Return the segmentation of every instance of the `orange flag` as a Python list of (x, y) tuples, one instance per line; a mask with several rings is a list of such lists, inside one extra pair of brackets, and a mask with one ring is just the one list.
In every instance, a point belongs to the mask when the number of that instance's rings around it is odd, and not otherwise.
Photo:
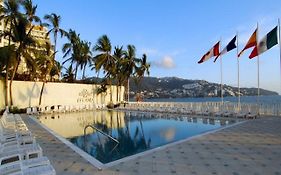
[(252, 48), (250, 47), (255, 47), (257, 45), (257, 41), (256, 37), (257, 33), (257, 29), (256, 29), (249, 39), (246, 45), (242, 51), (238, 54), (238, 57), (240, 57), (243, 52), (247, 49)]

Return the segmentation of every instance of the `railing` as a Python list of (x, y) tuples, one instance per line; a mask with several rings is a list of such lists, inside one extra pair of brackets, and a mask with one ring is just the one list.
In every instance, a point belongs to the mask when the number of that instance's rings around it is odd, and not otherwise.
[(238, 103), (228, 102), (220, 103), (222, 102), (130, 102), (130, 103), (126, 105), (126, 109), (148, 110), (162, 109), (163, 112), (163, 108), (164, 109), (168, 111), (183, 110), (204, 111), (208, 110), (209, 111), (213, 112), (224, 111), (239, 112), (248, 113), (248, 112), (262, 115), (275, 116), (281, 116), (281, 105), (280, 103), (274, 104), (260, 104), (260, 105), (252, 103), (241, 103), (239, 106)]
[(119, 143), (119, 141), (111, 136), (105, 133), (96, 127), (92, 125), (87, 125), (86, 127), (85, 125), (84, 132), (84, 138), (87, 138), (85, 137), (86, 133), (86, 129), (89, 127), (90, 127), (95, 130), (109, 138), (116, 142), (118, 145)]

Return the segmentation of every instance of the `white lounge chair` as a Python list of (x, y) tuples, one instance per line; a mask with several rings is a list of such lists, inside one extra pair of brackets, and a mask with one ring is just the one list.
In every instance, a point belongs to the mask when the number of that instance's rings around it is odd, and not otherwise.
[(65, 106), (59, 105), (58, 106), (58, 111), (56, 112), (61, 112), (59, 113), (64, 112), (65, 112)]
[(212, 112), (208, 110), (207, 110), (203, 112), (202, 113), (203, 116), (207, 116), (212, 115)]
[(236, 112), (238, 113), (234, 113), (233, 116), (237, 118), (245, 118), (247, 114), (248, 113), (240, 112)]
[(32, 109), (33, 108), (29, 107), (27, 108), (26, 109), (26, 114), (31, 115), (32, 113)]
[(3, 143), (8, 141), (12, 141), (20, 139), (26, 139), (33, 138), (31, 132), (27, 130), (19, 130), (11, 129), (3, 127), (3, 126), (0, 122), (0, 142)]
[(14, 114), (16, 115), (9, 113), (4, 113), (1, 118), (2, 121), (13, 124), (22, 123), (23, 123), (22, 119), (19, 114)]
[(51, 113), (52, 111), (50, 106), (46, 106), (44, 109), (44, 113)]
[(8, 149), (10, 150), (13, 149), (17, 149), (26, 145), (34, 145), (36, 144), (36, 140), (34, 138), (30, 137), (22, 137), (17, 139), (11, 140), (6, 140), (5, 142), (1, 142), (0, 145), (0, 153)]
[(21, 159), (20, 155), (16, 154), (14, 155), (12, 155), (4, 157), (1, 162), (0, 166), (0, 170), (1, 174), (11, 174), (15, 175), (20, 174), (20, 175), (25, 174), (37, 174), (35, 175), (43, 174), (47, 175), (45, 174), (51, 175), (55, 174), (55, 170), (54, 169), (50, 164), (50, 162), (47, 157), (41, 157), (32, 159), (24, 160)]
[(214, 115), (218, 117), (222, 117), (224, 113), (224, 111), (218, 111), (217, 113), (216, 111)]
[(1, 146), (0, 151), (0, 156), (1, 154), (5, 154), (11, 152), (12, 152), (12, 153), (16, 151), (20, 153), (27, 152), (25, 151), (29, 152), (31, 149), (31, 152), (40, 152), (40, 150), (42, 155), (42, 150), (40, 146), (34, 141), (28, 142), (24, 141), (26, 142), (22, 142), (22, 146), (21, 143), (17, 143), (12, 145), (6, 145), (13, 142), (9, 142), (3, 143), (5, 144)]
[(19, 154), (20, 155), (22, 160), (26, 159), (30, 159), (40, 157), (43, 155), (41, 147), (37, 144), (33, 144), (31, 145), (27, 145), (19, 147), (17, 148), (19, 149), (9, 149), (9, 148), (4, 150), (4, 152), (0, 152), (0, 161), (2, 157), (4, 157), (15, 154)]
[(256, 119), (258, 116), (258, 114), (255, 114), (250, 112), (248, 113), (247, 113), (245, 117), (249, 119)]
[(2, 121), (0, 121), (0, 136), (2, 135), (9, 134), (13, 134), (23, 132), (21, 133), (26, 133), (28, 130), (29, 129), (25, 126), (27, 125), (21, 125), (21, 127), (13, 125), (9, 125)]
[(37, 107), (32, 107), (32, 114), (39, 114), (39, 110), (38, 112)]
[(223, 113), (223, 117), (232, 117), (233, 115), (233, 113), (228, 111), (226, 111)]
[(6, 120), (3, 117), (0, 121), (0, 127), (2, 127), (4, 129), (9, 130), (13, 130), (15, 132), (17, 131), (28, 130), (28, 129), (24, 122), (23, 121), (19, 122), (19, 121), (10, 122)]

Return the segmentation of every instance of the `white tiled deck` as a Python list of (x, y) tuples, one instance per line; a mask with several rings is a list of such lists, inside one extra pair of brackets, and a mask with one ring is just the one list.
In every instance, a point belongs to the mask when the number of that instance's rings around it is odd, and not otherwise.
[(195, 138), (180, 144), (136, 158), (136, 159), (121, 163), (112, 167), (103, 170), (99, 170), (67, 146), (61, 142), (47, 131), (27, 116), (22, 116), (31, 131), (36, 135), (36, 139), (43, 149), (45, 154), (50, 160), (59, 175), (85, 174), (116, 175), (147, 174), (172, 175), (177, 174), (182, 175), (186, 174), (211, 175), (215, 175), (219, 174), (224, 175), (228, 174), (233, 175), (272, 175), (281, 175), (281, 117), (263, 117), (259, 119), (246, 122), (200, 137)]

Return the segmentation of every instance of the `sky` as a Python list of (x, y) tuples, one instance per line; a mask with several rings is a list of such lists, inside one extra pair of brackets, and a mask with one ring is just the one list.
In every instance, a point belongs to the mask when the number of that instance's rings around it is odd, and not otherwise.
[[(62, 17), (61, 27), (66, 30), (73, 29), (80, 34), (81, 38), (91, 42), (93, 46), (99, 37), (105, 34), (109, 37), (113, 46), (122, 45), (126, 48), (127, 44), (134, 44), (137, 50), (137, 56), (141, 57), (143, 53), (147, 54), (148, 60), (151, 64), (150, 76), (157, 77), (166, 77), (174, 76), (187, 79), (200, 80), (204, 80), (212, 82), (220, 83), (220, 62), (213, 63), (212, 59), (202, 64), (197, 63), (200, 59), (217, 41), (221, 40), (221, 50), (225, 47), (230, 40), (238, 33), (238, 52), (244, 47), (247, 41), (256, 28), (258, 22), (259, 30), (258, 38), (261, 38), (278, 24), (278, 18), (281, 17), (281, 0), (234, 0), (198, 0), (194, 1), (182, 0), (98, 0), (34, 0), (33, 2), (38, 5), (38, 16), (42, 17), (46, 14), (55, 13)], [(280, 50), (278, 44), (270, 50), (264, 53), (259, 57), (260, 77), (260, 87), (281, 93), (280, 62)], [(258, 82), (257, 73), (257, 59), (247, 59), (252, 50), (248, 48), (240, 58), (240, 87), (257, 87)], [(222, 56), (222, 63), (223, 83), (233, 86), (237, 86), (237, 51), (236, 49)], [(67, 42), (66, 39), (58, 39), (58, 48), (57, 61), (63, 61), (61, 50), (63, 43)], [(95, 72), (88, 69), (86, 73), (88, 77), (97, 76)]]

